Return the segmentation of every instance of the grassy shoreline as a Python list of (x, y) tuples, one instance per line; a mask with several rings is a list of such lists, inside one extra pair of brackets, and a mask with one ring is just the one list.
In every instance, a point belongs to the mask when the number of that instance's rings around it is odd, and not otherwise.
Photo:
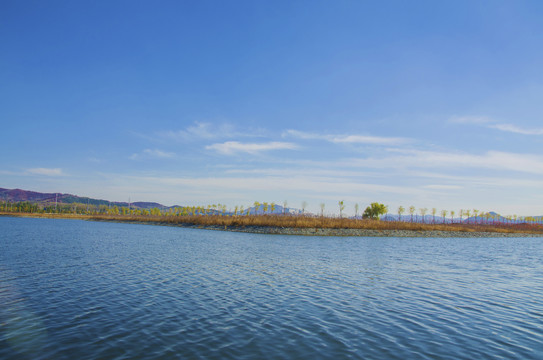
[(501, 225), (481, 224), (431, 224), (338, 218), (270, 215), (234, 216), (167, 216), (90, 215), (76, 214), (13, 213), (0, 212), (0, 216), (25, 217), (57, 219), (72, 219), (96, 221), (103, 221), (185, 227), (229, 231), (269, 234), (331, 236), (377, 236), (416, 237), (452, 237), (527, 236), (543, 236), (543, 226), (530, 224)]

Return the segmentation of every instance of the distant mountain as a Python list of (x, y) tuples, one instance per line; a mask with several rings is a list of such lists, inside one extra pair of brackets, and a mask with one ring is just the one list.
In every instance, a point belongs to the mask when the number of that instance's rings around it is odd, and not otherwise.
[[(10, 189), (0, 188), (0, 201), (9, 201), (13, 202), (26, 201), (45, 204), (54, 204), (56, 200), (60, 204), (69, 204), (76, 203), (87, 204), (97, 206), (101, 205), (125, 207), (129, 207), (129, 202), (111, 202), (107, 200), (97, 199), (86, 197), (81, 197), (76, 195), (59, 193), (44, 193), (18, 189)], [(132, 202), (130, 205), (132, 208), (147, 209), (157, 208), (162, 210), (166, 210), (183, 206), (178, 205), (169, 206), (154, 202)], [(275, 205), (273, 213), (270, 204), (265, 214), (301, 214), (301, 210), (288, 208), (285, 209), (279, 205)], [(255, 214), (255, 207), (243, 209), (245, 214), (248, 209), (250, 214)], [(264, 205), (258, 206), (258, 214), (264, 214)], [(222, 212), (213, 208), (210, 212), (212, 214), (218, 214)], [(230, 209), (225, 213), (230, 214), (234, 212)]]
[[(56, 193), (44, 193), (18, 189), (10, 189), (0, 188), (0, 201), (9, 201), (14, 202), (25, 201), (49, 204), (53, 203), (56, 201), (60, 204), (69, 204), (76, 203), (87, 204), (96, 206), (103, 205), (109, 206), (110, 205), (124, 207), (128, 207), (130, 203), (126, 202), (111, 202), (107, 200), (95, 199), (87, 197), (82, 197), (70, 194)], [(157, 208), (162, 209), (169, 208), (164, 205), (154, 202), (132, 202), (130, 206), (134, 208), (146, 209)]]
[[(97, 199), (69, 194), (57, 193), (46, 193), (17, 189), (10, 189), (0, 188), (0, 201), (7, 201), (14, 202), (27, 201), (47, 205), (54, 204), (56, 200), (60, 204), (68, 204), (77, 203), (98, 206), (103, 205), (108, 206), (129, 207), (129, 202), (111, 202), (107, 200)], [(303, 214), (301, 210), (293, 208), (288, 208), (284, 209), (281, 205), (275, 204), (273, 213), (270, 204), (266, 212), (264, 210), (264, 205), (260, 204), (257, 210), (257, 214), (287, 214), (298, 215)], [(467, 222), (472, 223), (482, 222), (487, 219), (483, 214), (477, 217), (463, 218), (456, 217), (452, 220), (449, 216), (444, 219), (440, 216), (436, 214), (435, 219), (435, 223)], [(167, 210), (182, 207), (181, 205), (167, 206), (154, 202), (131, 202), (130, 207), (138, 209), (148, 209), (157, 208), (163, 210)], [(409, 222), (423, 222), (423, 216), (414, 214), (411, 219), (411, 215), (403, 215), (400, 217), (394, 214), (386, 214), (380, 218), (384, 221), (395, 221), (399, 220)], [(520, 223), (525, 222), (523, 217), (517, 218), (517, 220), (509, 220), (505, 217), (494, 212), (489, 213), (496, 222)], [(424, 223), (433, 223), (434, 219), (433, 215), (426, 215), (424, 218)], [(255, 206), (244, 209), (243, 213), (255, 214)], [(543, 216), (531, 216), (532, 221), (543, 222)], [(221, 210), (213, 209), (208, 212), (215, 215), (223, 212)], [(229, 214), (233, 214), (233, 209), (229, 209), (224, 213)], [(314, 215), (306, 211), (305, 215)]]
[[(275, 204), (273, 212), (271, 209), (271, 205), (269, 205), (267, 211), (265, 211), (264, 206), (265, 205), (260, 205), (257, 209), (257, 213), (260, 214), (289, 214), (293, 215), (302, 214), (302, 211), (298, 209), (289, 208), (285, 208), (281, 205)], [(248, 209), (250, 214), (255, 214), (255, 207), (251, 207), (247, 209), (244, 209), (244, 214)]]

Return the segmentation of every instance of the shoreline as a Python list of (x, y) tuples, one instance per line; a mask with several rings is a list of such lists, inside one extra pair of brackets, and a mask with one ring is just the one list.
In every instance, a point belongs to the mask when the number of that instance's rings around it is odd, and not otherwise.
[(59, 219), (122, 223), (146, 225), (165, 226), (220, 231), (273, 235), (315, 236), (356, 237), (390, 237), (413, 238), (534, 238), (543, 237), (543, 233), (507, 232), (483, 231), (460, 231), (438, 230), (379, 229), (338, 228), (294, 227), (267, 226), (249, 225), (244, 226), (214, 225), (208, 225), (185, 223), (176, 223), (152, 220), (147, 221), (141, 220), (93, 218), (92, 216), (60, 216), (53, 214), (8, 214), (0, 214), (0, 216), (13, 217), (24, 217), (50, 219)]
[(497, 232), (469, 231), (451, 231), (429, 230), (385, 230), (357, 229), (345, 228), (341, 229), (327, 228), (301, 228), (266, 226), (224, 226), (218, 225), (180, 224), (175, 224), (164, 222), (146, 221), (131, 221), (100, 219), (87, 219), (90, 221), (97, 221), (123, 223), (176, 227), (207, 230), (272, 235), (305, 236), (346, 237), (391, 237), (414, 238), (530, 238), (543, 237), (543, 233), (525, 233), (513, 232), (509, 233)]

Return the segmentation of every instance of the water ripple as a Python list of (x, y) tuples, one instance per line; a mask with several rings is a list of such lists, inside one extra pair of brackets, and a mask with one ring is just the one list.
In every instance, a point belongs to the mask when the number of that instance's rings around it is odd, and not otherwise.
[(538, 239), (438, 239), (320, 238), (271, 236), (134, 225), (74, 221), (0, 218), (0, 359), (294, 359), (298, 358), (333, 359), (543, 359), (543, 243)]

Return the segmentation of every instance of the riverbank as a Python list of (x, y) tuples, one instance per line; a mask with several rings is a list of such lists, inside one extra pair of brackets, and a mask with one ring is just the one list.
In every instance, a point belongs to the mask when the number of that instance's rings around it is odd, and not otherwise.
[(146, 223), (152, 225), (176, 226), (180, 227), (202, 229), (206, 230), (225, 231), (248, 233), (277, 235), (316, 236), (357, 237), (392, 237), (415, 238), (520, 238), (543, 237), (543, 234), (514, 232), (510, 233), (498, 232), (470, 231), (440, 231), (392, 230), (351, 229), (311, 228), (295, 228), (273, 227), (253, 226), (245, 227), (217, 226), (211, 225), (207, 226), (186, 224), (174, 225), (166, 223)]
[[(189, 218), (165, 217), (146, 217), (74, 214), (10, 213), (0, 213), (0, 216), (26, 217), (56, 219), (70, 219), (151, 225), (179, 227), (212, 230), (277, 235), (324, 236), (382, 237), (464, 238), (515, 237), (543, 237), (543, 230), (541, 226), (527, 228), (520, 226), (498, 226), (475, 224), (425, 224), (398, 222), (386, 222), (366, 220), (340, 219), (329, 219), (330, 221), (312, 218), (272, 217), (263, 216), (241, 217), (235, 219), (228, 217), (197, 216)], [(275, 223), (298, 226), (275, 226)]]

